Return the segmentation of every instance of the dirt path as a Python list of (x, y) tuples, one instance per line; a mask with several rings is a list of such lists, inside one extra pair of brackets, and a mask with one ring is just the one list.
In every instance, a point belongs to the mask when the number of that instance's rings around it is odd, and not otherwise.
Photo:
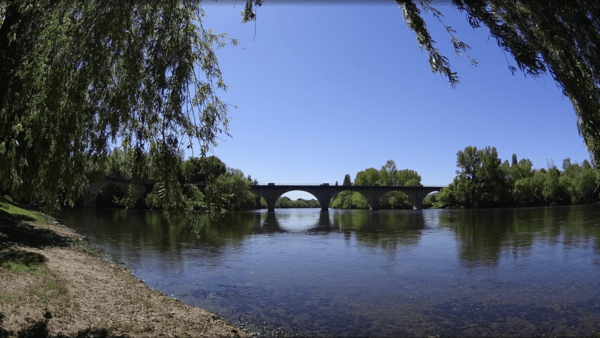
[(72, 337), (86, 330), (117, 336), (134, 337), (245, 337), (252, 336), (242, 329), (232, 326), (206, 310), (184, 304), (149, 288), (118, 265), (104, 261), (89, 253), (90, 249), (82, 245), (79, 236), (61, 225), (24, 223), (0, 219), (0, 318), (4, 317), (0, 329), (0, 337), (7, 333), (15, 337), (20, 330), (37, 325), (39, 330), (45, 329), (53, 336), (60, 333)]

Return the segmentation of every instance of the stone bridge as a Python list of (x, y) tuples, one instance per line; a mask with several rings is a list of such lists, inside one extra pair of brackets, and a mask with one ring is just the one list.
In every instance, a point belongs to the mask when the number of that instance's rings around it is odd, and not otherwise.
[[(110, 184), (116, 185), (118, 187), (125, 193), (128, 191), (130, 180), (122, 177), (106, 175), (102, 175), (90, 181), (90, 183), (83, 197), (83, 201), (84, 207), (96, 207), (96, 200), (98, 195), (103, 188)], [(136, 182), (138, 195), (137, 196), (138, 200), (143, 199), (147, 192), (151, 192), (155, 183), (138, 180)]]
[[(366, 197), (371, 210), (378, 210), (380, 200), (386, 193), (394, 191), (400, 191), (408, 195), (413, 206), (417, 209), (421, 209), (424, 198), (431, 192), (438, 191), (443, 187), (427, 186), (334, 186), (326, 183), (319, 185), (277, 185), (270, 183), (267, 185), (254, 185), (250, 186), (251, 190), (258, 195), (264, 198), (267, 203), (269, 211), (274, 211), (276, 201), (284, 194), (291, 191), (303, 191), (311, 194), (315, 196), (320, 204), (322, 210), (328, 210), (330, 202), (339, 193), (343, 191), (351, 191), (360, 193)], [(114, 184), (126, 192), (129, 186), (129, 180), (116, 176), (102, 175), (91, 181), (84, 198), (84, 207), (95, 207), (97, 196), (103, 188), (110, 184)], [(154, 182), (148, 181), (136, 181), (139, 200), (143, 199), (147, 193), (152, 191)], [(198, 185), (202, 192), (204, 189), (205, 185)]]
[(277, 185), (270, 183), (267, 185), (255, 185), (251, 186), (252, 191), (264, 198), (267, 203), (269, 211), (274, 211), (275, 204), (279, 197), (287, 192), (293, 191), (297, 190), (307, 192), (315, 196), (320, 204), (322, 210), (327, 210), (332, 199), (339, 193), (343, 191), (350, 191), (357, 192), (363, 195), (367, 198), (371, 210), (378, 210), (380, 200), (386, 193), (394, 191), (399, 191), (407, 194), (415, 209), (421, 209), (425, 197), (432, 192), (439, 191), (443, 187), (423, 186), (333, 186), (326, 183), (319, 185)]

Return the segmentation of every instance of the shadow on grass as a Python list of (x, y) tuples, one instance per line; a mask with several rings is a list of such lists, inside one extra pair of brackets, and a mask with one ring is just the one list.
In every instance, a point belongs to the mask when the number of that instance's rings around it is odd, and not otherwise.
[(0, 254), (0, 266), (5, 268), (14, 273), (25, 272), (36, 274), (41, 264), (45, 262), (45, 258), (43, 255), (35, 253), (23, 251), (17, 251), (11, 250), (5, 253)]
[(34, 221), (36, 220), (32, 217), (25, 215), (16, 214), (12, 214), (0, 208), (0, 220), (5, 220), (17, 222), (28, 221)]
[(0, 210), (0, 251), (13, 245), (16, 244), (29, 247), (38, 248), (49, 246), (56, 246), (67, 247), (71, 243), (69, 238), (61, 236), (50, 230), (44, 229), (37, 229), (30, 225), (22, 222), (23, 220), (27, 220), (28, 216), (14, 215), (9, 215), (12, 217), (3, 217), (2, 210)]
[[(68, 336), (61, 333), (55, 335), (51, 335), (48, 330), (48, 320), (52, 318), (51, 312), (46, 312), (45, 319), (41, 319), (30, 326), (15, 333), (20, 338), (127, 338), (127, 336), (111, 334), (109, 330), (105, 329), (89, 329), (81, 330), (72, 336)], [(14, 336), (15, 332), (5, 330), (2, 326), (4, 315), (0, 312), (0, 338), (6, 338), (10, 336)]]

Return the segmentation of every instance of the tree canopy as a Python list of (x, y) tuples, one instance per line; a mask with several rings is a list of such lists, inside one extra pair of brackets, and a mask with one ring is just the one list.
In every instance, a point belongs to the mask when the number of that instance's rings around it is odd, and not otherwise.
[(549, 165), (547, 169), (533, 169), (533, 163), (528, 159), (522, 159), (517, 162), (517, 156), (513, 155), (512, 165), (507, 160), (502, 163), (498, 155), (495, 147), (489, 147), (479, 150), (475, 147), (469, 146), (457, 153), (457, 175), (451, 184), (440, 191), (438, 198), (439, 202), (431, 204), (439, 207), (443, 206), (473, 208), (484, 207), (577, 204), (590, 203), (598, 201), (598, 197), (596, 178), (596, 169), (585, 159), (581, 165), (571, 162), (570, 158), (563, 160), (562, 171), (553, 165)]

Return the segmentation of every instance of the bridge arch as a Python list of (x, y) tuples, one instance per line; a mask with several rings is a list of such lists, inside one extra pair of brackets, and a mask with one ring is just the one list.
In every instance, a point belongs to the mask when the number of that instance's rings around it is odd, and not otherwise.
[(399, 189), (397, 190), (392, 190), (385, 193), (381, 196), (380, 201), (380, 209), (413, 209), (414, 205), (410, 198), (410, 196), (403, 191)]
[[(300, 190), (292, 190), (281, 195), (277, 200), (275, 208), (283, 208), (294, 207), (294, 205), (299, 205), (296, 207), (303, 208), (310, 208), (321, 207), (316, 196), (308, 192)], [(287, 196), (291, 194), (293, 196)], [(315, 200), (318, 203), (314, 203)]]
[(256, 194), (265, 199), (268, 207), (268, 211), (274, 211), (277, 201), (280, 197), (289, 192), (298, 191), (304, 192), (314, 196), (319, 203), (322, 210), (328, 210), (330, 202), (332, 198), (331, 194), (321, 191), (313, 189), (309, 186), (305, 187), (293, 187), (277, 186), (277, 188), (264, 190), (265, 189), (253, 189)]
[[(437, 201), (437, 197), (439, 196), (440, 191), (438, 190), (431, 192), (425, 196), (422, 202), (425, 207), (425, 208), (429, 208), (430, 207), (432, 202), (431, 201), (433, 197), (433, 201)], [(426, 206), (425, 205), (429, 204), (430, 205)]]
[[(106, 187), (110, 185), (114, 185), (120, 189), (125, 193), (127, 193), (130, 183), (126, 179), (110, 177), (106, 176), (95, 180), (91, 182), (84, 196), (84, 207), (96, 207), (97, 198), (101, 191)], [(145, 185), (137, 181), (138, 195), (138, 201), (142, 199), (145, 195), (147, 189)]]
[(108, 208), (120, 207), (113, 202), (115, 197), (119, 199), (123, 198), (127, 193), (127, 185), (121, 183), (113, 182), (106, 182), (99, 190), (96, 197), (95, 206), (98, 207), (110, 207)]
[(368, 198), (360, 192), (353, 190), (351, 186), (345, 186), (349, 188), (338, 192), (333, 198), (330, 205), (332, 208), (341, 209), (351, 209), (353, 205), (354, 207), (353, 209), (370, 209)]

